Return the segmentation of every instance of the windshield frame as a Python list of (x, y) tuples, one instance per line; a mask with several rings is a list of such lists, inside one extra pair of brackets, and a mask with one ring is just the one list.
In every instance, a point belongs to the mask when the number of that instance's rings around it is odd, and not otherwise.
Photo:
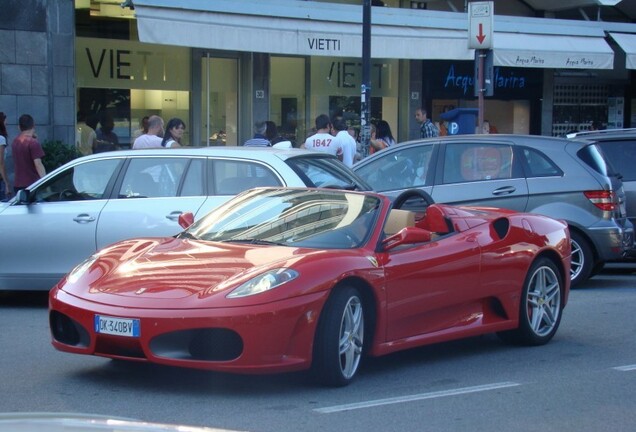
[(256, 245), (267, 245), (324, 249), (349, 249), (360, 248), (367, 244), (381, 222), (383, 203), (382, 198), (373, 194), (368, 194), (339, 190), (312, 188), (259, 188), (247, 191), (230, 200), (195, 223), (179, 235), (179, 237), (204, 241)]

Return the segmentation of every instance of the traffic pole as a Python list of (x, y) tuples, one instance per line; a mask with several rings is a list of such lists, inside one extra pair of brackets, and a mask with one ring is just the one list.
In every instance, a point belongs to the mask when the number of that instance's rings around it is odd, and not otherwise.
[(361, 96), (361, 130), (360, 138), (361, 140), (363, 157), (369, 156), (370, 136), (370, 112), (371, 84), (370, 80), (371, 58), (371, 0), (364, 0), (363, 5), (362, 47), (362, 73)]

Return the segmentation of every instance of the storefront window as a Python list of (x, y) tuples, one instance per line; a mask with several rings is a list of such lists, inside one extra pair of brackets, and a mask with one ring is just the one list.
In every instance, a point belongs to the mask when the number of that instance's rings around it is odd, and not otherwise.
[(272, 56), (270, 60), (271, 69), (270, 98), (270, 120), (274, 121), (282, 138), (289, 140), (295, 145), (303, 142), (306, 136), (305, 105), (306, 80), (305, 75), (305, 58), (281, 57)]
[(202, 87), (201, 132), (202, 141), (200, 146), (238, 146), (238, 60), (230, 58), (217, 58), (208, 56), (203, 58), (201, 63), (202, 71), (201, 75), (203, 79)]
[[(190, 50), (185, 48), (144, 44), (139, 42), (93, 38), (77, 38), (75, 44), (76, 50), (78, 118), (91, 126), (95, 124), (98, 131), (105, 126), (113, 134), (117, 136), (117, 144), (124, 148), (131, 146), (135, 132), (144, 116), (159, 115), (167, 122), (171, 117), (179, 117), (185, 121), (189, 118), (190, 78)], [(187, 128), (181, 143), (186, 145), (190, 142)]]
[[(310, 119), (309, 123), (313, 125), (313, 119), (317, 116), (324, 113), (332, 117), (341, 115), (346, 119), (348, 124), (360, 131), (362, 67), (360, 59), (323, 57), (313, 56), (311, 60), (311, 81)], [(373, 59), (371, 66), (371, 122), (382, 120), (387, 121), (391, 127), (394, 136), (398, 141), (397, 132), (399, 60)]]
[[(538, 112), (541, 105), (542, 85), (542, 69), (494, 67), (493, 74), (494, 95), (484, 99), (484, 122), (488, 122), (490, 132), (480, 131), (487, 133), (510, 133), (519, 134), (538, 133), (540, 129), (540, 117), (530, 115), (533, 111)], [(451, 124), (441, 118), (442, 114), (455, 108), (478, 108), (478, 103), (474, 86), (475, 76), (474, 61), (423, 61), (424, 90), (423, 101), (430, 100), (429, 115), (432, 121), (440, 124), (440, 131), (452, 134)]]

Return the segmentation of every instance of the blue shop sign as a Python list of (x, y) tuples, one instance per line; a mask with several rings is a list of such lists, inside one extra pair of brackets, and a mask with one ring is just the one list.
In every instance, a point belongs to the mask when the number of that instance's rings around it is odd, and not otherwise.
[[(440, 61), (436, 62), (426, 61), (424, 67), (424, 76), (432, 97), (442, 97), (474, 98), (474, 62), (450, 62)], [(538, 69), (533, 70), (521, 68), (495, 67), (493, 76), (494, 82), (494, 99), (529, 99), (535, 96), (541, 88), (542, 70)]]

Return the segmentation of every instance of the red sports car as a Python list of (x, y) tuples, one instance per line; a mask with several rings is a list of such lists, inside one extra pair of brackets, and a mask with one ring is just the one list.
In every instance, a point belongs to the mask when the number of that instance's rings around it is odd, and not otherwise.
[(489, 208), (463, 208), (431, 203), (418, 221), (416, 213), (399, 208), (405, 199), (390, 200), (378, 194), (322, 189), (265, 188), (246, 191), (192, 225), (187, 214), (179, 219), (186, 230), (174, 237), (133, 239), (116, 243), (91, 256), (62, 279), (50, 293), (50, 324), (54, 348), (62, 351), (186, 367), (244, 373), (262, 373), (311, 369), (322, 384), (344, 386), (354, 378), (363, 355), (377, 356), (422, 345), (493, 332), (506, 341), (531, 345), (545, 344), (556, 334), (569, 293), (570, 241), (566, 224), (548, 217)]

